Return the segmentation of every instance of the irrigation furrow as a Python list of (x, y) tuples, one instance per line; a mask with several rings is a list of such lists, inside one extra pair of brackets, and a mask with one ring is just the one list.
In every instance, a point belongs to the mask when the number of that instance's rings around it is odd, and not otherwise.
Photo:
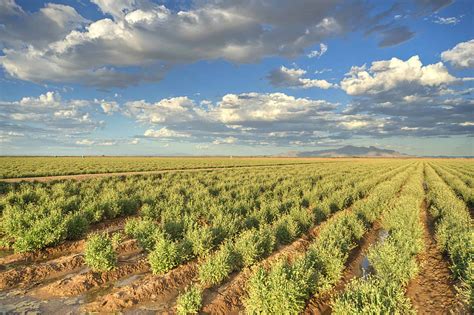
[[(76, 271), (80, 268), (84, 267), (84, 256), (80, 253), (75, 253), (70, 255), (61, 257), (41, 263), (32, 265), (15, 267), (0, 273), (0, 290), (2, 290), (17, 286), (23, 287), (32, 285), (44, 280), (56, 277)], [(122, 255), (135, 252), (139, 250), (137, 241), (133, 239), (124, 241), (118, 246), (117, 251), (118, 255)]]
[(420, 214), (420, 220), (423, 225), (423, 234), (425, 249), (419, 256), (420, 271), (417, 277), (411, 281), (407, 289), (407, 295), (411, 300), (413, 306), (418, 314), (431, 314), (440, 313), (447, 314), (456, 307), (457, 301), (456, 297), (455, 282), (450, 271), (448, 263), (444, 258), (438, 246), (434, 237), (434, 223), (431, 217), (427, 212), (426, 200), (423, 204), (423, 208)]

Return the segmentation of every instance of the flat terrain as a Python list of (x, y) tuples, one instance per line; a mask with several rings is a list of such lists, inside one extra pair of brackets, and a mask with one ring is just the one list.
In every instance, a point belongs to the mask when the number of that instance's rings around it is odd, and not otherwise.
[(103, 157), (87, 156), (85, 157), (0, 157), (0, 178), (39, 177), (84, 174), (124, 173), (154, 171), (208, 168), (219, 168), (228, 167), (289, 164), (301, 164), (310, 163), (315, 161), (330, 160), (322, 158), (318, 159), (310, 158), (283, 158), (241, 157)]
[[(0, 312), (26, 312), (55, 313), (118, 312), (140, 314), (198, 312), (212, 314), (233, 314), (247, 312), (328, 314), (365, 313), (369, 310), (385, 313), (468, 313), (473, 281), (469, 267), (473, 262), (473, 248), (465, 245), (472, 241), (472, 222), (474, 163), (470, 160), (400, 159), (158, 158), (34, 158), (0, 158), (3, 178), (36, 177), (20, 182), (16, 179), (2, 183), (0, 201)], [(90, 257), (91, 240), (95, 237), (113, 240), (113, 267), (100, 272), (92, 267)]]

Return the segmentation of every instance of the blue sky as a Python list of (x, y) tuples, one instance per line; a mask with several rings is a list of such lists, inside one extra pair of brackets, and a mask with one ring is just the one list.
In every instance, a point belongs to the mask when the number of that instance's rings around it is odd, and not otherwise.
[(186, 154), (199, 155), (231, 154), (236, 155), (274, 154), (294, 150), (316, 150), (348, 145), (373, 145), (418, 155), (474, 155), (473, 139), (474, 125), (474, 4), (470, 1), (431, 0), (405, 1), (208, 1), (98, 0), (64, 1), (0, 0), (0, 155), (73, 155), (92, 154), (125, 155), (135, 154), (154, 155)]

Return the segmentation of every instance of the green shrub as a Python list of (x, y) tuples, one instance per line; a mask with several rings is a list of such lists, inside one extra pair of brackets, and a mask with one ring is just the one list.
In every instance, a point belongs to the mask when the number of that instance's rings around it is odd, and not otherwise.
[(161, 236), (161, 232), (159, 226), (149, 219), (135, 218), (127, 220), (125, 227), (125, 233), (131, 237), (136, 238), (140, 244), (142, 248), (150, 252), (154, 247), (156, 243), (156, 239)]
[(247, 314), (299, 314), (304, 307), (306, 300), (312, 291), (315, 278), (314, 270), (311, 265), (311, 262), (303, 257), (298, 259), (292, 265), (285, 261), (278, 261), (269, 272), (260, 267), (255, 274), (248, 281), (247, 286), (248, 298), (244, 300)]
[(270, 254), (273, 250), (275, 246), (275, 237), (273, 233), (269, 227), (265, 227), (258, 230), (254, 230), (254, 229), (246, 231), (240, 235), (239, 235), (235, 245), (236, 250), (239, 255), (241, 262), (242, 266), (250, 266), (264, 257)]
[(85, 262), (93, 271), (102, 272), (112, 270), (115, 266), (117, 262), (117, 255), (114, 249), (114, 241), (115, 235), (113, 238), (109, 237), (106, 233), (102, 234), (92, 234), (86, 241), (84, 254)]
[(192, 246), (192, 251), (195, 256), (205, 256), (211, 251), (214, 246), (214, 236), (212, 228), (208, 226), (204, 226), (202, 227), (195, 227), (191, 229), (187, 232), (187, 239), (191, 242)]
[(199, 266), (199, 277), (200, 281), (206, 285), (214, 285), (218, 284), (222, 281), (227, 278), (230, 273), (237, 267), (238, 263), (238, 258), (235, 251), (233, 247), (230, 243), (227, 243), (222, 245), (215, 255), (210, 256), (206, 261)]
[(156, 242), (154, 249), (149, 253), (148, 258), (153, 274), (161, 274), (166, 272), (170, 270), (179, 265), (182, 261), (180, 246), (177, 242), (171, 241), (164, 238), (159, 238)]
[(343, 294), (339, 295), (333, 303), (332, 308), (333, 314), (358, 314), (362, 315), (369, 314), (373, 315), (380, 314), (408, 314), (412, 313), (411, 306), (409, 299), (405, 296), (404, 291), (399, 285), (382, 282), (375, 278), (370, 277), (367, 279), (358, 278), (350, 282)]
[(197, 314), (202, 304), (202, 290), (195, 286), (189, 288), (177, 298), (177, 307), (176, 305), (177, 314), (182, 315), (193, 314)]
[(89, 223), (86, 217), (82, 213), (78, 212), (74, 213), (70, 213), (65, 219), (66, 223), (67, 235), (67, 239), (72, 240), (76, 240), (82, 238), (86, 233), (89, 227)]

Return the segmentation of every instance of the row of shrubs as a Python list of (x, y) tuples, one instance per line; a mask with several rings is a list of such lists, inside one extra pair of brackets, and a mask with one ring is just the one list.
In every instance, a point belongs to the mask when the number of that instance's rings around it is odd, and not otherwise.
[(436, 172), (454, 191), (458, 195), (470, 206), (473, 207), (474, 205), (474, 188), (467, 186), (465, 182), (461, 180), (458, 176), (452, 174), (441, 167), (430, 164), (431, 168), (433, 168)]
[(439, 165), (446, 171), (456, 176), (465, 183), (468, 187), (473, 188), (474, 188), (474, 173), (468, 174), (468, 173), (456, 168), (450, 165), (438, 164)]
[[(255, 208), (266, 208), (268, 213), (280, 211), (275, 207), (290, 207), (301, 200), (302, 191), (310, 192), (314, 184), (312, 178), (331, 173), (331, 169), (322, 172), (322, 165), (305, 166), (309, 174), (302, 173), (302, 167), (279, 168), (273, 172), (266, 170), (256, 170), (252, 172), (237, 170), (215, 173), (208, 172), (171, 174), (151, 176), (135, 176), (119, 178), (96, 179), (78, 182), (68, 181), (49, 183), (33, 183), (11, 184), (5, 194), (0, 197), (0, 211), (1, 215), (0, 230), (3, 246), (10, 245), (18, 252), (30, 251), (57, 244), (64, 240), (81, 238), (88, 229), (89, 225), (104, 220), (132, 214), (141, 208), (144, 215), (171, 223), (169, 227), (179, 233), (182, 223), (179, 219), (185, 213), (190, 214), (192, 220), (199, 218), (206, 220), (219, 214), (229, 214), (242, 220)], [(231, 229), (234, 222), (225, 222), (228, 217), (222, 215), (222, 224)], [(274, 203), (283, 199), (286, 203)], [(301, 185), (293, 185), (298, 180)]]
[[(198, 225), (190, 218), (181, 218), (184, 222), (181, 233), (175, 233), (175, 229), (169, 227), (170, 222), (164, 221), (158, 223), (150, 218), (131, 219), (126, 222), (125, 231), (130, 237), (138, 239), (142, 247), (150, 252), (149, 260), (153, 273), (158, 274), (166, 272), (180, 264), (194, 257), (206, 257), (217, 246), (227, 239), (238, 238), (241, 249), (251, 245), (256, 239), (254, 238), (266, 234), (267, 227), (271, 225), (276, 230), (274, 234), (268, 248), (272, 250), (276, 241), (281, 244), (287, 243), (308, 229), (314, 222), (314, 214), (302, 204), (297, 204), (288, 209), (280, 206), (278, 213), (267, 214), (263, 216), (259, 215), (254, 216), (252, 220), (232, 220), (233, 222), (232, 233), (222, 237), (220, 222), (220, 217), (212, 221), (210, 225)], [(347, 177), (337, 174), (327, 177), (332, 182), (338, 182), (344, 187), (349, 180), (356, 181), (362, 171), (353, 173), (351, 177)], [(217, 263), (222, 261), (224, 254), (215, 259), (210, 259)], [(249, 261), (250, 256), (243, 255), (244, 261)], [(217, 277), (217, 273), (209, 272), (212, 276)], [(373, 170), (366, 176), (373, 176)], [(256, 209), (256, 212), (266, 211), (262, 209)], [(225, 253), (227, 246), (222, 247)], [(210, 271), (213, 267), (207, 267)], [(175, 222), (171, 226), (176, 226)]]
[(437, 241), (442, 250), (448, 254), (451, 262), (451, 269), (455, 277), (460, 283), (459, 288), (462, 298), (471, 311), (474, 312), (474, 245), (474, 237), (472, 219), (467, 208), (465, 203), (456, 196), (456, 195), (431, 167), (427, 166), (425, 169), (428, 188), (429, 211), (435, 220)]
[[(272, 225), (264, 225), (258, 229), (245, 231), (234, 240), (227, 241), (212, 255), (207, 258), (199, 267), (199, 282), (184, 292), (178, 299), (178, 312), (183, 311), (184, 314), (197, 312), (200, 308), (202, 290), (216, 285), (227, 279), (231, 273), (253, 265), (272, 253), (277, 246), (290, 243), (314, 225), (318, 216), (323, 221), (325, 217), (318, 215), (320, 208), (315, 206), (311, 212), (291, 213), (282, 217)], [(329, 199), (340, 191), (344, 191), (346, 196), (352, 201), (364, 197), (373, 187), (400, 171), (400, 167), (382, 175), (369, 173), (362, 176), (353, 173), (346, 179), (351, 181), (345, 188), (334, 191), (332, 195), (326, 195), (322, 202)], [(345, 203), (340, 203), (341, 208), (332, 208), (332, 212), (341, 210)], [(296, 231), (289, 234), (287, 230)], [(263, 290), (262, 294), (267, 294)], [(333, 206), (337, 207), (338, 203)]]
[(407, 314), (413, 312), (409, 299), (405, 295), (406, 284), (417, 274), (419, 267), (416, 258), (423, 248), (423, 227), (420, 221), (420, 209), (424, 198), (423, 183), (423, 167), (419, 166), (401, 191), (399, 197), (392, 200), (382, 215), (381, 226), (389, 235), (385, 238), (370, 246), (367, 256), (372, 272), (368, 277), (355, 278), (349, 283), (344, 292), (337, 296), (332, 306), (332, 313), (337, 314)]
[(254, 275), (250, 278), (247, 284), (247, 298), (244, 302), (247, 312), (252, 314), (257, 313), (271, 314), (276, 313), (293, 314), (300, 313), (303, 309), (308, 298), (312, 295), (324, 293), (335, 284), (340, 278), (350, 251), (362, 237), (367, 229), (381, 213), (385, 207), (386, 202), (393, 197), (405, 181), (413, 167), (399, 172), (387, 172), (385, 179), (391, 179), (378, 185), (372, 189), (366, 198), (355, 202), (352, 206), (352, 211), (345, 212), (330, 220), (321, 230), (317, 238), (310, 246), (307, 252), (293, 261), (284, 259), (279, 261), (268, 270), (262, 267), (258, 268)]

